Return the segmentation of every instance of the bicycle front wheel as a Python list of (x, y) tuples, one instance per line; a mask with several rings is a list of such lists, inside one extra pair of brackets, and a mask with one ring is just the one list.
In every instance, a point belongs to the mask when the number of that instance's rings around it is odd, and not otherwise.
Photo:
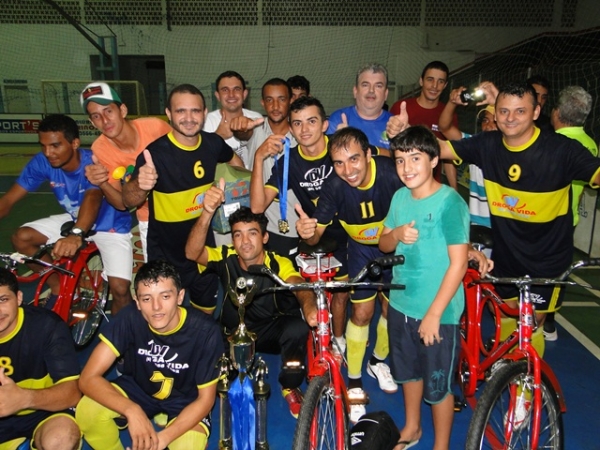
[[(299, 415), (294, 437), (292, 450), (349, 450), (349, 432), (347, 410), (343, 398), (336, 398), (334, 388), (329, 375), (314, 377), (308, 386)], [(336, 411), (336, 402), (341, 402), (343, 412), (342, 417), (338, 417)], [(339, 443), (336, 434), (339, 425), (343, 430), (343, 440)]]
[[(470, 425), (467, 436), (466, 450), (495, 449), (501, 448), (513, 450), (532, 449), (533, 391), (534, 385), (533, 374), (529, 372), (526, 360), (505, 364), (491, 377), (477, 403)], [(562, 450), (564, 438), (562, 416), (555, 391), (548, 379), (542, 373), (542, 381), (540, 385), (542, 402), (540, 410), (540, 430), (537, 449), (545, 449)]]
[(69, 323), (71, 327), (72, 336), (74, 341), (77, 346), (82, 347), (89, 343), (95, 334), (102, 320), (105, 316), (104, 310), (108, 299), (108, 282), (104, 279), (103, 272), (103, 264), (99, 252), (96, 251), (90, 254), (83, 268), (79, 274), (70, 310), (70, 316)]

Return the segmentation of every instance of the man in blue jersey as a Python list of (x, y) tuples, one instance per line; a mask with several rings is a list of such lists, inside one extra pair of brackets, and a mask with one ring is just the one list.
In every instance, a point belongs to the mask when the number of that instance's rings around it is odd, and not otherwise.
[(364, 132), (367, 136), (370, 144), (384, 150), (384, 153), (388, 156), (389, 141), (386, 134), (386, 126), (391, 114), (383, 109), (388, 93), (388, 80), (387, 69), (382, 64), (372, 63), (360, 68), (357, 74), (353, 93), (355, 100), (355, 105), (339, 109), (331, 114), (327, 134), (331, 135), (338, 130), (349, 126), (357, 128)]
[[(28, 193), (37, 190), (46, 180), (65, 213), (26, 223), (17, 230), (12, 237), (13, 246), (18, 252), (33, 256), (43, 244), (54, 243), (52, 254), (55, 258), (74, 257), (85, 242), (85, 237), (91, 231), (95, 232), (90, 238), (98, 246), (113, 298), (112, 309), (113, 314), (131, 301), (130, 286), (133, 262), (133, 256), (130, 232), (131, 218), (127, 210), (120, 211), (108, 204), (99, 188), (87, 180), (84, 167), (93, 163), (91, 150), (80, 148), (79, 130), (75, 121), (66, 115), (49, 115), (39, 123), (38, 134), (42, 152), (35, 155), (22, 172), (16, 182), (0, 200), (0, 218), (7, 216), (14, 205)], [(48, 280), (52, 294), (45, 305), (51, 309), (59, 291), (58, 279), (51, 276)], [(75, 222), (65, 238), (61, 236), (61, 226), (70, 221)]]

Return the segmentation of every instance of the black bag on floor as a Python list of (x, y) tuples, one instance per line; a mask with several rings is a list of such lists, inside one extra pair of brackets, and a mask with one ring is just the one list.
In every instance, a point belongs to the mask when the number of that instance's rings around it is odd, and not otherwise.
[(391, 416), (385, 411), (370, 412), (361, 417), (357, 423), (352, 427), (350, 436), (351, 450), (392, 450), (395, 446), (400, 438), (400, 434)]

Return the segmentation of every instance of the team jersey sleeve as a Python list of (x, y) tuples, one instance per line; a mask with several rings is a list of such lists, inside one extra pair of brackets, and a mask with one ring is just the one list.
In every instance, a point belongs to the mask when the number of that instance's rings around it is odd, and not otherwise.
[(25, 167), (15, 182), (29, 192), (36, 191), (41, 185), (45, 181), (49, 179), (49, 174), (47, 170), (50, 167), (46, 160), (45, 156), (41, 153), (37, 153)]
[(570, 180), (579, 180), (588, 182), (591, 187), (598, 188), (599, 186), (593, 184), (593, 180), (600, 171), (600, 159), (592, 155), (592, 153), (576, 140), (572, 139), (569, 143), (571, 148), (567, 149), (564, 155), (568, 158), (569, 176)]
[(279, 274), (278, 272), (279, 277), (285, 281), (292, 277), (301, 277), (300, 273), (294, 268), (292, 261), (288, 258), (279, 255), (275, 255), (275, 259), (277, 260), (279, 267)]
[(235, 154), (232, 148), (219, 136), (215, 134), (216, 137), (218, 137), (220, 144), (220, 150), (218, 154), (218, 162), (222, 163), (226, 163), (231, 161)]
[(52, 324), (52, 329), (45, 333), (42, 341), (44, 346), (43, 355), (48, 372), (54, 384), (66, 381), (75, 380), (79, 378), (80, 369), (71, 334), (66, 324), (61, 320), (55, 320)]
[(121, 310), (108, 324), (106, 328), (99, 336), (100, 340), (101, 340), (110, 347), (116, 357), (123, 355), (128, 346), (134, 341), (132, 334), (135, 328), (136, 316), (137, 315), (141, 314), (133, 303), (132, 303)]
[(338, 195), (343, 195), (339, 185), (339, 183), (343, 181), (336, 176), (328, 178), (320, 192), (320, 194), (316, 209), (312, 218), (316, 218), (319, 226), (327, 226), (332, 223), (333, 220), (338, 211), (338, 208), (335, 196)]
[(223, 342), (220, 330), (216, 322), (210, 320), (206, 321), (207, 326), (206, 333), (202, 333), (202, 338), (203, 342), (199, 342), (199, 350), (203, 353), (197, 365), (195, 372), (195, 381), (198, 388), (201, 388), (217, 382), (219, 375), (219, 371), (217, 367), (217, 363), (219, 359), (223, 354), (224, 350)]
[(208, 262), (206, 266), (199, 264), (198, 265), (199, 272), (207, 272), (216, 273), (220, 279), (225, 269), (225, 259), (230, 247), (225, 246), (217, 247), (218, 248), (206, 246), (207, 256)]
[(460, 165), (463, 161), (468, 164), (474, 164), (482, 168), (481, 154), (485, 151), (486, 145), (485, 138), (500, 132), (490, 131), (489, 132), (476, 134), (467, 139), (456, 140), (448, 141), (456, 157), (456, 163)]

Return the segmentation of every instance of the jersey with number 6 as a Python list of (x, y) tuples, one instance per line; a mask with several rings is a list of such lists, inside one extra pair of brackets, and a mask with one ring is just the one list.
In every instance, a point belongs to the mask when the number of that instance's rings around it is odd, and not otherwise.
[[(158, 175), (157, 183), (148, 198), (149, 204), (148, 256), (150, 260), (160, 258), (165, 259), (176, 265), (179, 270), (185, 267), (188, 271), (196, 271), (195, 264), (185, 258), (185, 246), (189, 232), (202, 211), (204, 194), (214, 182), (217, 163), (228, 162), (234, 157), (233, 151), (220, 136), (213, 133), (201, 132), (199, 143), (193, 147), (186, 147), (177, 142), (172, 132), (158, 139), (148, 146), (154, 164)], [(137, 177), (140, 167), (146, 163), (143, 152), (137, 157), (133, 178)], [(209, 232), (209, 244), (213, 244), (213, 234)]]
[(594, 157), (578, 142), (553, 132), (536, 129), (529, 142), (519, 147), (508, 147), (499, 131), (481, 133), (470, 138), (450, 142), (458, 159), (479, 166), (483, 172), (485, 189), (488, 198), (494, 243), (493, 254), (496, 269), (504, 276), (516, 276), (549, 277), (558, 275), (567, 268), (572, 261), (573, 249), (573, 220), (571, 204), (571, 184), (573, 180), (591, 181), (600, 168), (600, 160)]
[(217, 382), (218, 376), (217, 361), (224, 351), (224, 347), (219, 328), (211, 316), (197, 310), (180, 307), (180, 321), (178, 326), (170, 332), (162, 333), (152, 329), (133, 303), (119, 312), (100, 335), (100, 339), (109, 346), (117, 357), (126, 355), (123, 375), (133, 377), (137, 385), (147, 394), (159, 400), (171, 400), (177, 398), (188, 398), (190, 403), (197, 398), (199, 388)]

